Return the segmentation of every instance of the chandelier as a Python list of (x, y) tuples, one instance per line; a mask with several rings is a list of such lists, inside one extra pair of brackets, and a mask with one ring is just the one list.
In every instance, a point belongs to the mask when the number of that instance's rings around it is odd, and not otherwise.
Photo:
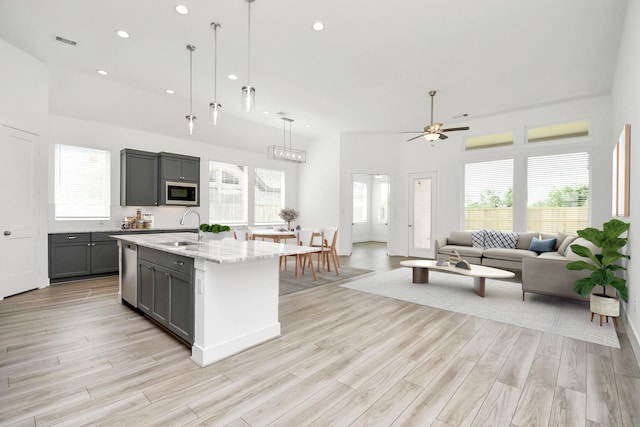
[[(272, 159), (296, 162), (297, 163), (306, 163), (306, 152), (302, 150), (296, 150), (291, 148), (291, 133), (292, 123), (294, 120), (286, 117), (282, 117), (283, 123), (283, 146), (278, 146), (274, 145), (268, 147), (268, 158)], [(286, 146), (286, 124), (289, 123), (289, 147)]]

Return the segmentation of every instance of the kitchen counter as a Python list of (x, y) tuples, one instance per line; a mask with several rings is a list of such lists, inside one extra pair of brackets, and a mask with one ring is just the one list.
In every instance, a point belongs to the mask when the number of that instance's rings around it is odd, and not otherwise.
[[(236, 263), (276, 257), (283, 255), (294, 255), (317, 251), (317, 249), (308, 247), (250, 240), (246, 241), (239, 241), (229, 238), (218, 240), (205, 239), (201, 242), (197, 241), (198, 233), (161, 233), (159, 234), (122, 235), (112, 235), (113, 238), (130, 243), (189, 257), (202, 259), (216, 263)], [(171, 242), (180, 242), (189, 243), (182, 246), (172, 246)]]
[[(259, 241), (238, 241), (231, 239), (197, 241), (197, 233), (159, 233), (134, 235), (113, 235), (120, 247), (122, 259), (123, 245), (132, 244), (163, 252), (193, 259), (193, 339), (191, 359), (200, 366), (205, 366), (259, 344), (280, 336), (281, 331), (278, 316), (279, 278), (279, 256), (320, 251), (316, 248)], [(138, 275), (143, 264), (149, 262), (138, 259)], [(119, 301), (122, 290), (123, 275), (121, 271)], [(140, 276), (137, 277), (139, 292), (141, 288)], [(182, 246), (173, 246), (173, 242), (181, 242)], [(178, 261), (176, 265), (184, 265)]]

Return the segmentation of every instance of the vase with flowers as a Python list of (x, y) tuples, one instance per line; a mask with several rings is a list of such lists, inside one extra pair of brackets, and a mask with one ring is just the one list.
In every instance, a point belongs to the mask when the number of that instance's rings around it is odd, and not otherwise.
[(287, 230), (292, 230), (291, 226), (291, 222), (296, 220), (299, 214), (299, 212), (292, 208), (286, 208), (286, 207), (280, 210), (279, 216), (281, 219), (287, 222)]

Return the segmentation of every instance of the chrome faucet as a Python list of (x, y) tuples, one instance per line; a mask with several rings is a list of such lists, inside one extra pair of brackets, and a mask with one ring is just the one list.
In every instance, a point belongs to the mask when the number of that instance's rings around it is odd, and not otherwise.
[(182, 216), (179, 222), (181, 224), (179, 225), (184, 225), (185, 218), (189, 213), (193, 213), (197, 216), (198, 220), (198, 242), (202, 241), (203, 237), (203, 233), (200, 229), (201, 221), (199, 213), (195, 210), (191, 209), (188, 209)]

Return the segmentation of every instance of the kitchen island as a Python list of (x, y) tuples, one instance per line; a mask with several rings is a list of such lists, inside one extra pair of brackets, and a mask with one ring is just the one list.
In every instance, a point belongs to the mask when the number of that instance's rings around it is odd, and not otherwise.
[[(204, 366), (281, 335), (278, 317), (279, 274), (279, 257), (318, 251), (314, 248), (258, 241), (238, 241), (231, 239), (197, 241), (197, 233), (165, 233), (155, 234), (112, 236), (119, 241), (122, 262), (124, 244), (138, 245), (137, 278), (137, 306), (148, 316), (192, 345), (192, 360), (200, 366)], [(121, 267), (119, 301), (123, 291), (123, 272)], [(192, 341), (180, 335), (188, 336), (191, 325), (193, 329)], [(163, 302), (165, 298), (178, 298), (176, 303)], [(149, 282), (161, 284), (156, 287), (149, 286)], [(172, 291), (172, 280), (176, 285), (176, 291)], [(178, 289), (177, 284), (185, 284)], [(165, 267), (162, 260), (168, 263)]]

